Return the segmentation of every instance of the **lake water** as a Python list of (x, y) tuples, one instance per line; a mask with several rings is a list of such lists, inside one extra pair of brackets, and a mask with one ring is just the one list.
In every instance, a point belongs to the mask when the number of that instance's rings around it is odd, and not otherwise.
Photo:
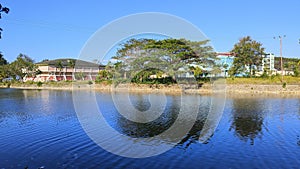
[[(71, 91), (0, 89), (0, 168), (50, 168), (131, 168), (300, 168), (300, 97), (257, 97), (253, 96), (227, 97), (223, 115), (217, 128), (212, 137), (203, 143), (197, 141), (205, 122), (210, 106), (211, 96), (198, 96), (194, 95), (184, 96), (186, 100), (200, 100), (199, 112), (191, 129), (173, 148), (162, 154), (146, 158), (131, 158), (123, 157), (107, 151), (94, 142), (86, 133), (82, 126), (74, 108)], [(180, 110), (182, 97), (178, 96), (167, 95), (163, 113), (155, 121), (146, 123), (136, 123), (128, 120), (119, 114), (110, 94), (106, 93), (96, 92), (96, 100), (99, 104), (100, 109), (108, 124), (119, 133), (134, 138), (149, 138), (164, 132), (175, 122)], [(150, 108), (149, 95), (133, 94), (129, 96), (132, 103), (138, 110), (145, 111)], [(127, 152), (124, 142), (120, 141), (116, 148)], [(185, 125), (192, 121), (188, 116), (180, 123)], [(94, 117), (86, 115), (87, 122), (95, 122)], [(112, 143), (114, 138), (106, 139), (106, 144)]]

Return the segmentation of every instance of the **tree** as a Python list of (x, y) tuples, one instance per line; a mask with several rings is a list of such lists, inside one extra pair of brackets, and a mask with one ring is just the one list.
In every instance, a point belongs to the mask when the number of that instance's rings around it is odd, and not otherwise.
[(61, 75), (63, 67), (63, 64), (61, 60), (59, 60), (55, 63), (56, 71), (58, 68), (59, 73), (59, 77), (61, 81)]
[(5, 78), (6, 78), (10, 77), (11, 73), (10, 68), (10, 66), (8, 62), (3, 56), (1, 52), (0, 53), (0, 81), (1, 81)]
[(68, 59), (68, 66), (72, 68), (73, 70), (75, 68), (75, 64), (76, 64), (74, 59), (70, 59), (69, 61)]
[(298, 67), (294, 67), (293, 69), (294, 75), (295, 77), (299, 77), (300, 71), (299, 73), (299, 68)]
[(8, 64), (4, 65), (0, 65), (0, 82), (5, 78), (11, 77), (12, 70), (11, 72), (10, 67), (10, 65)]
[(229, 66), (228, 64), (224, 64), (222, 65), (225, 70), (227, 70)]
[(31, 76), (35, 76), (38, 71), (38, 70), (35, 64), (34, 65), (34, 60), (32, 59), (28, 56), (24, 54), (19, 54), (16, 60), (9, 65), (11, 72), (11, 76), (16, 80), (22, 80), (25, 76), (26, 75)]
[[(10, 73), (11, 73), (9, 69), (9, 66), (7, 61), (3, 56), (1, 52), (0, 53), (0, 81), (1, 81), (5, 78), (9, 77)], [(0, 6), (0, 20), (2, 17), (2, 13), (6, 13), (6, 15), (9, 11), (9, 8), (5, 7), (2, 7), (1, 3)], [(1, 38), (2, 29), (0, 26), (0, 40)]]
[(297, 77), (299, 77), (300, 73), (299, 71), (300, 69), (300, 59), (296, 64), (294, 68), (294, 75)]
[(84, 79), (85, 76), (83, 72), (75, 72), (75, 79), (85, 80)]
[(100, 75), (98, 77), (100, 78), (98, 79), (103, 79), (107, 80), (112, 78), (112, 76), (111, 72), (110, 72), (106, 70), (100, 70), (98, 75)]
[(49, 61), (49, 59), (44, 59), (40, 62), (44, 62)]
[[(9, 10), (9, 8), (5, 7), (3, 7), (0, 3), (0, 20), (2, 17), (2, 13), (4, 13), (8, 14)], [(2, 36), (1, 35), (1, 34), (3, 30), (4, 29), (0, 28), (0, 40)]]
[(3, 65), (7, 65), (8, 64), (7, 60), (3, 57), (2, 53), (0, 51), (0, 66)]
[(224, 69), (225, 73), (225, 77), (227, 77), (227, 76), (229, 65), (225, 63), (225, 64), (222, 65), (222, 66)]
[(255, 74), (254, 72), (257, 67), (262, 63), (262, 55), (264, 54), (264, 50), (265, 50), (262, 46), (262, 44), (254, 40), (252, 40), (250, 36), (243, 37), (245, 38), (240, 39), (238, 43), (236, 43), (230, 53), (234, 53), (235, 57), (233, 64), (233, 66), (230, 72), (235, 75), (246, 71), (247, 67), (249, 68), (249, 73), (250, 77)]
[(190, 66), (190, 70), (193, 72), (194, 76), (196, 79), (200, 77), (203, 73), (203, 71), (199, 66), (195, 66), (194, 68), (194, 66)]
[[(146, 70), (159, 70), (166, 73), (170, 76), (175, 80), (180, 68), (184, 67), (188, 64), (194, 64), (200, 66), (210, 67), (214, 67), (216, 58), (215, 54), (212, 47), (208, 45), (209, 40), (203, 41), (191, 41), (183, 39), (165, 39), (161, 40), (147, 39), (131, 39), (125, 43), (121, 45), (123, 47), (117, 51), (117, 55), (113, 58), (121, 62), (121, 66), (119, 68), (118, 72), (124, 76), (134, 77), (137, 73)], [(143, 74), (147, 74), (144, 71)]]

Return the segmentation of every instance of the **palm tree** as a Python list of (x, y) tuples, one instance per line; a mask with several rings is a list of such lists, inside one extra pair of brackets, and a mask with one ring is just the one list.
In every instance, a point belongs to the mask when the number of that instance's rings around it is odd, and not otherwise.
[(59, 76), (61, 80), (61, 74), (63, 67), (62, 61), (60, 60), (58, 61), (57, 61), (55, 65), (56, 69), (58, 68), (59, 70)]
[(75, 75), (74, 77), (75, 71), (75, 60), (74, 59), (70, 59), (69, 61), (68, 59), (68, 66), (72, 68), (72, 80), (76, 80)]

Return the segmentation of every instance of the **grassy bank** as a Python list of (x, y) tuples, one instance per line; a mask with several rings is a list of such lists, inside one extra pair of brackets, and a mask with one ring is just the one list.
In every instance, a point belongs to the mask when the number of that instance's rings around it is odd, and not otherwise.
[[(126, 83), (121, 83), (115, 86), (111, 81), (91, 82), (93, 81), (78, 81), (73, 83), (72, 81), (61, 81), (59, 82), (48, 82), (44, 83), (38, 82), (28, 82), (24, 83), (20, 82), (12, 82), (0, 83), (0, 87), (4, 88), (11, 87), (9, 88), (32, 89), (44, 89), (67, 90), (71, 90), (75, 89), (82, 90), (95, 90), (111, 92), (112, 91), (126, 91), (144, 93), (158, 93), (162, 92), (173, 93), (179, 93), (208, 94), (212, 93), (213, 89), (210, 83), (206, 82), (199, 86), (199, 88), (185, 86), (174, 84), (148, 84)], [(280, 77), (274, 76), (276, 77), (260, 78), (227, 78), (226, 83), (226, 89), (227, 93), (232, 94), (248, 93), (251, 94), (274, 94), (278, 95), (287, 94), (300, 95), (300, 78), (298, 77), (284, 76), (284, 83), (282, 83)]]
[(284, 83), (292, 85), (300, 85), (300, 77), (284, 76), (283, 79), (283, 83), (281, 80), (281, 76), (270, 76), (272, 77), (260, 78), (227, 78), (226, 81), (227, 84), (238, 84), (236, 85), (243, 84), (248, 84), (265, 85), (281, 85)]

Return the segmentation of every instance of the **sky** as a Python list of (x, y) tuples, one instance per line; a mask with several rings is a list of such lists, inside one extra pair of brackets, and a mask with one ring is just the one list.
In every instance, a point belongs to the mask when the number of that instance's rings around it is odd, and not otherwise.
[(200, 0), (196, 1), (168, 0), (163, 1), (159, 0), (144, 1), (138, 0), (119, 1), (115, 0), (106, 1), (94, 0), (87, 1), (59, 0), (44, 1), (38, 0), (28, 0), (24, 1), (18, 0), (0, 0), (1, 5), (11, 8), (9, 14), (3, 14), (0, 20), (0, 26), (3, 30), (0, 42), (0, 50), (6, 59), (11, 62), (21, 53), (26, 54), (38, 62), (44, 59), (69, 58), (78, 58), (80, 52), (87, 40), (99, 29), (117, 19), (132, 14), (147, 12), (161, 12), (177, 16), (184, 19), (193, 24), (203, 32), (211, 41), (211, 43), (217, 52), (227, 52), (231, 50), (234, 44), (238, 42), (240, 38), (251, 35), (252, 39), (262, 43), (268, 53), (273, 53), (279, 57), (280, 51), (280, 44), (278, 36), (287, 35), (282, 41), (283, 47), (282, 49), (284, 57), (295, 57), (300, 58), (300, 23), (299, 19), (300, 13), (300, 0), (287, 0), (283, 1), (275, 0), (253, 0), (249, 1), (233, 0)]

